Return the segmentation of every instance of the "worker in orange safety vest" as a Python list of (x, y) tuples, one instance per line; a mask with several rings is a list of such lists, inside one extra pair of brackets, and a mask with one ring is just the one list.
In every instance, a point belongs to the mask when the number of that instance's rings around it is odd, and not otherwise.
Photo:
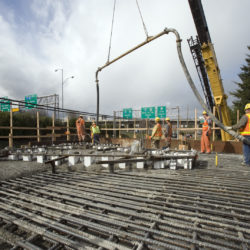
[[(242, 116), (238, 123), (234, 125), (231, 127), (226, 127), (227, 129), (240, 130), (240, 134), (250, 141), (250, 103), (249, 103), (245, 105), (245, 115)], [(243, 142), (243, 150), (244, 160), (242, 164), (244, 166), (250, 167), (250, 145), (247, 144)]]
[(203, 115), (204, 121), (202, 127), (201, 144), (201, 153), (206, 153), (210, 154), (211, 152), (211, 148), (210, 137), (212, 133), (211, 131), (211, 127), (212, 123), (211, 119), (208, 115), (206, 111), (203, 111)]
[(78, 119), (76, 121), (76, 126), (78, 138), (79, 142), (84, 141), (85, 137), (85, 122), (82, 115), (80, 115)]
[(152, 135), (148, 138), (151, 139), (152, 139), (152, 146), (158, 149), (160, 148), (160, 141), (163, 134), (162, 132), (162, 128), (160, 122), (160, 118), (158, 117), (155, 118), (155, 123), (156, 123), (152, 131)]

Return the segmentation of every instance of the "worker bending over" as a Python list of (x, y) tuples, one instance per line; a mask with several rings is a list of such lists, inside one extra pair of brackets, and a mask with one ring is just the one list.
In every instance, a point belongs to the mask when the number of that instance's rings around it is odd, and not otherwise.
[(172, 125), (170, 121), (170, 118), (167, 117), (166, 120), (166, 129), (165, 133), (166, 145), (167, 148), (170, 148), (171, 144), (172, 130)]
[(208, 115), (206, 111), (203, 111), (203, 115), (204, 121), (202, 127), (201, 145), (201, 153), (206, 153), (210, 154), (211, 152), (211, 148), (210, 137), (212, 133), (211, 134), (211, 129), (212, 123), (211, 119)]
[(99, 144), (100, 142), (100, 137), (99, 139), (100, 133), (99, 125), (98, 127), (95, 122), (93, 122), (91, 128), (91, 134), (93, 141), (94, 144)]
[[(245, 115), (242, 116), (238, 123), (230, 127), (226, 127), (227, 129), (240, 130), (240, 134), (245, 137), (249, 142), (250, 140), (250, 103), (247, 103), (245, 107)], [(249, 167), (250, 167), (250, 145), (246, 144), (243, 141), (243, 149), (244, 161), (242, 165)]]
[(155, 118), (155, 123), (156, 123), (152, 131), (152, 135), (148, 138), (152, 139), (152, 146), (158, 149), (160, 148), (160, 142), (162, 135), (162, 128), (160, 122), (160, 118), (158, 117)]
[(85, 120), (84, 122), (83, 117), (81, 114), (78, 119), (76, 121), (76, 126), (78, 138), (79, 142), (84, 141), (85, 137)]

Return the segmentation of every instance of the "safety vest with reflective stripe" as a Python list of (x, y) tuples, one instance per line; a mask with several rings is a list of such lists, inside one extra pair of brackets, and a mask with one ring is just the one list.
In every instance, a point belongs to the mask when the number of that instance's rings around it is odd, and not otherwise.
[(162, 128), (160, 124), (158, 123), (154, 126), (152, 134), (153, 136), (152, 137), (156, 139), (160, 139), (160, 138), (162, 135)]
[(250, 135), (250, 114), (246, 114), (246, 115), (248, 118), (248, 120), (244, 128), (240, 131), (241, 135)]
[(208, 122), (208, 120), (211, 118), (207, 118), (206, 120), (205, 118), (202, 128), (203, 131), (207, 131), (210, 125)]
[(91, 129), (93, 134), (100, 134), (99, 126), (92, 126)]

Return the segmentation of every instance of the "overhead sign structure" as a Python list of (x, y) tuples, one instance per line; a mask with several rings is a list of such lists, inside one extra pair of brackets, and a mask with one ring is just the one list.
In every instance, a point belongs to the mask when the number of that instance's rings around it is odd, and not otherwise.
[(160, 118), (166, 118), (166, 106), (158, 106), (157, 109), (157, 116)]
[(37, 94), (32, 94), (34, 95), (25, 96), (25, 108), (27, 109), (31, 109), (36, 108), (37, 100)]
[(154, 119), (155, 117), (155, 107), (142, 107), (141, 110), (141, 118), (144, 119)]
[(132, 119), (133, 115), (131, 114), (133, 113), (132, 108), (127, 108), (129, 109), (123, 109), (123, 119)]
[(0, 102), (1, 111), (4, 112), (10, 112), (10, 104), (11, 106), (10, 101), (8, 98), (9, 97), (2, 97), (2, 99), (0, 99), (1, 103)]

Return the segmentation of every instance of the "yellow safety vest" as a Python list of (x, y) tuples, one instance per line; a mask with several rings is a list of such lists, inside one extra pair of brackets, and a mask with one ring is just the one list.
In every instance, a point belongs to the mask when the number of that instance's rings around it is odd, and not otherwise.
[(98, 126), (93, 127), (92, 125), (91, 129), (93, 134), (99, 134), (100, 133), (99, 126)]

